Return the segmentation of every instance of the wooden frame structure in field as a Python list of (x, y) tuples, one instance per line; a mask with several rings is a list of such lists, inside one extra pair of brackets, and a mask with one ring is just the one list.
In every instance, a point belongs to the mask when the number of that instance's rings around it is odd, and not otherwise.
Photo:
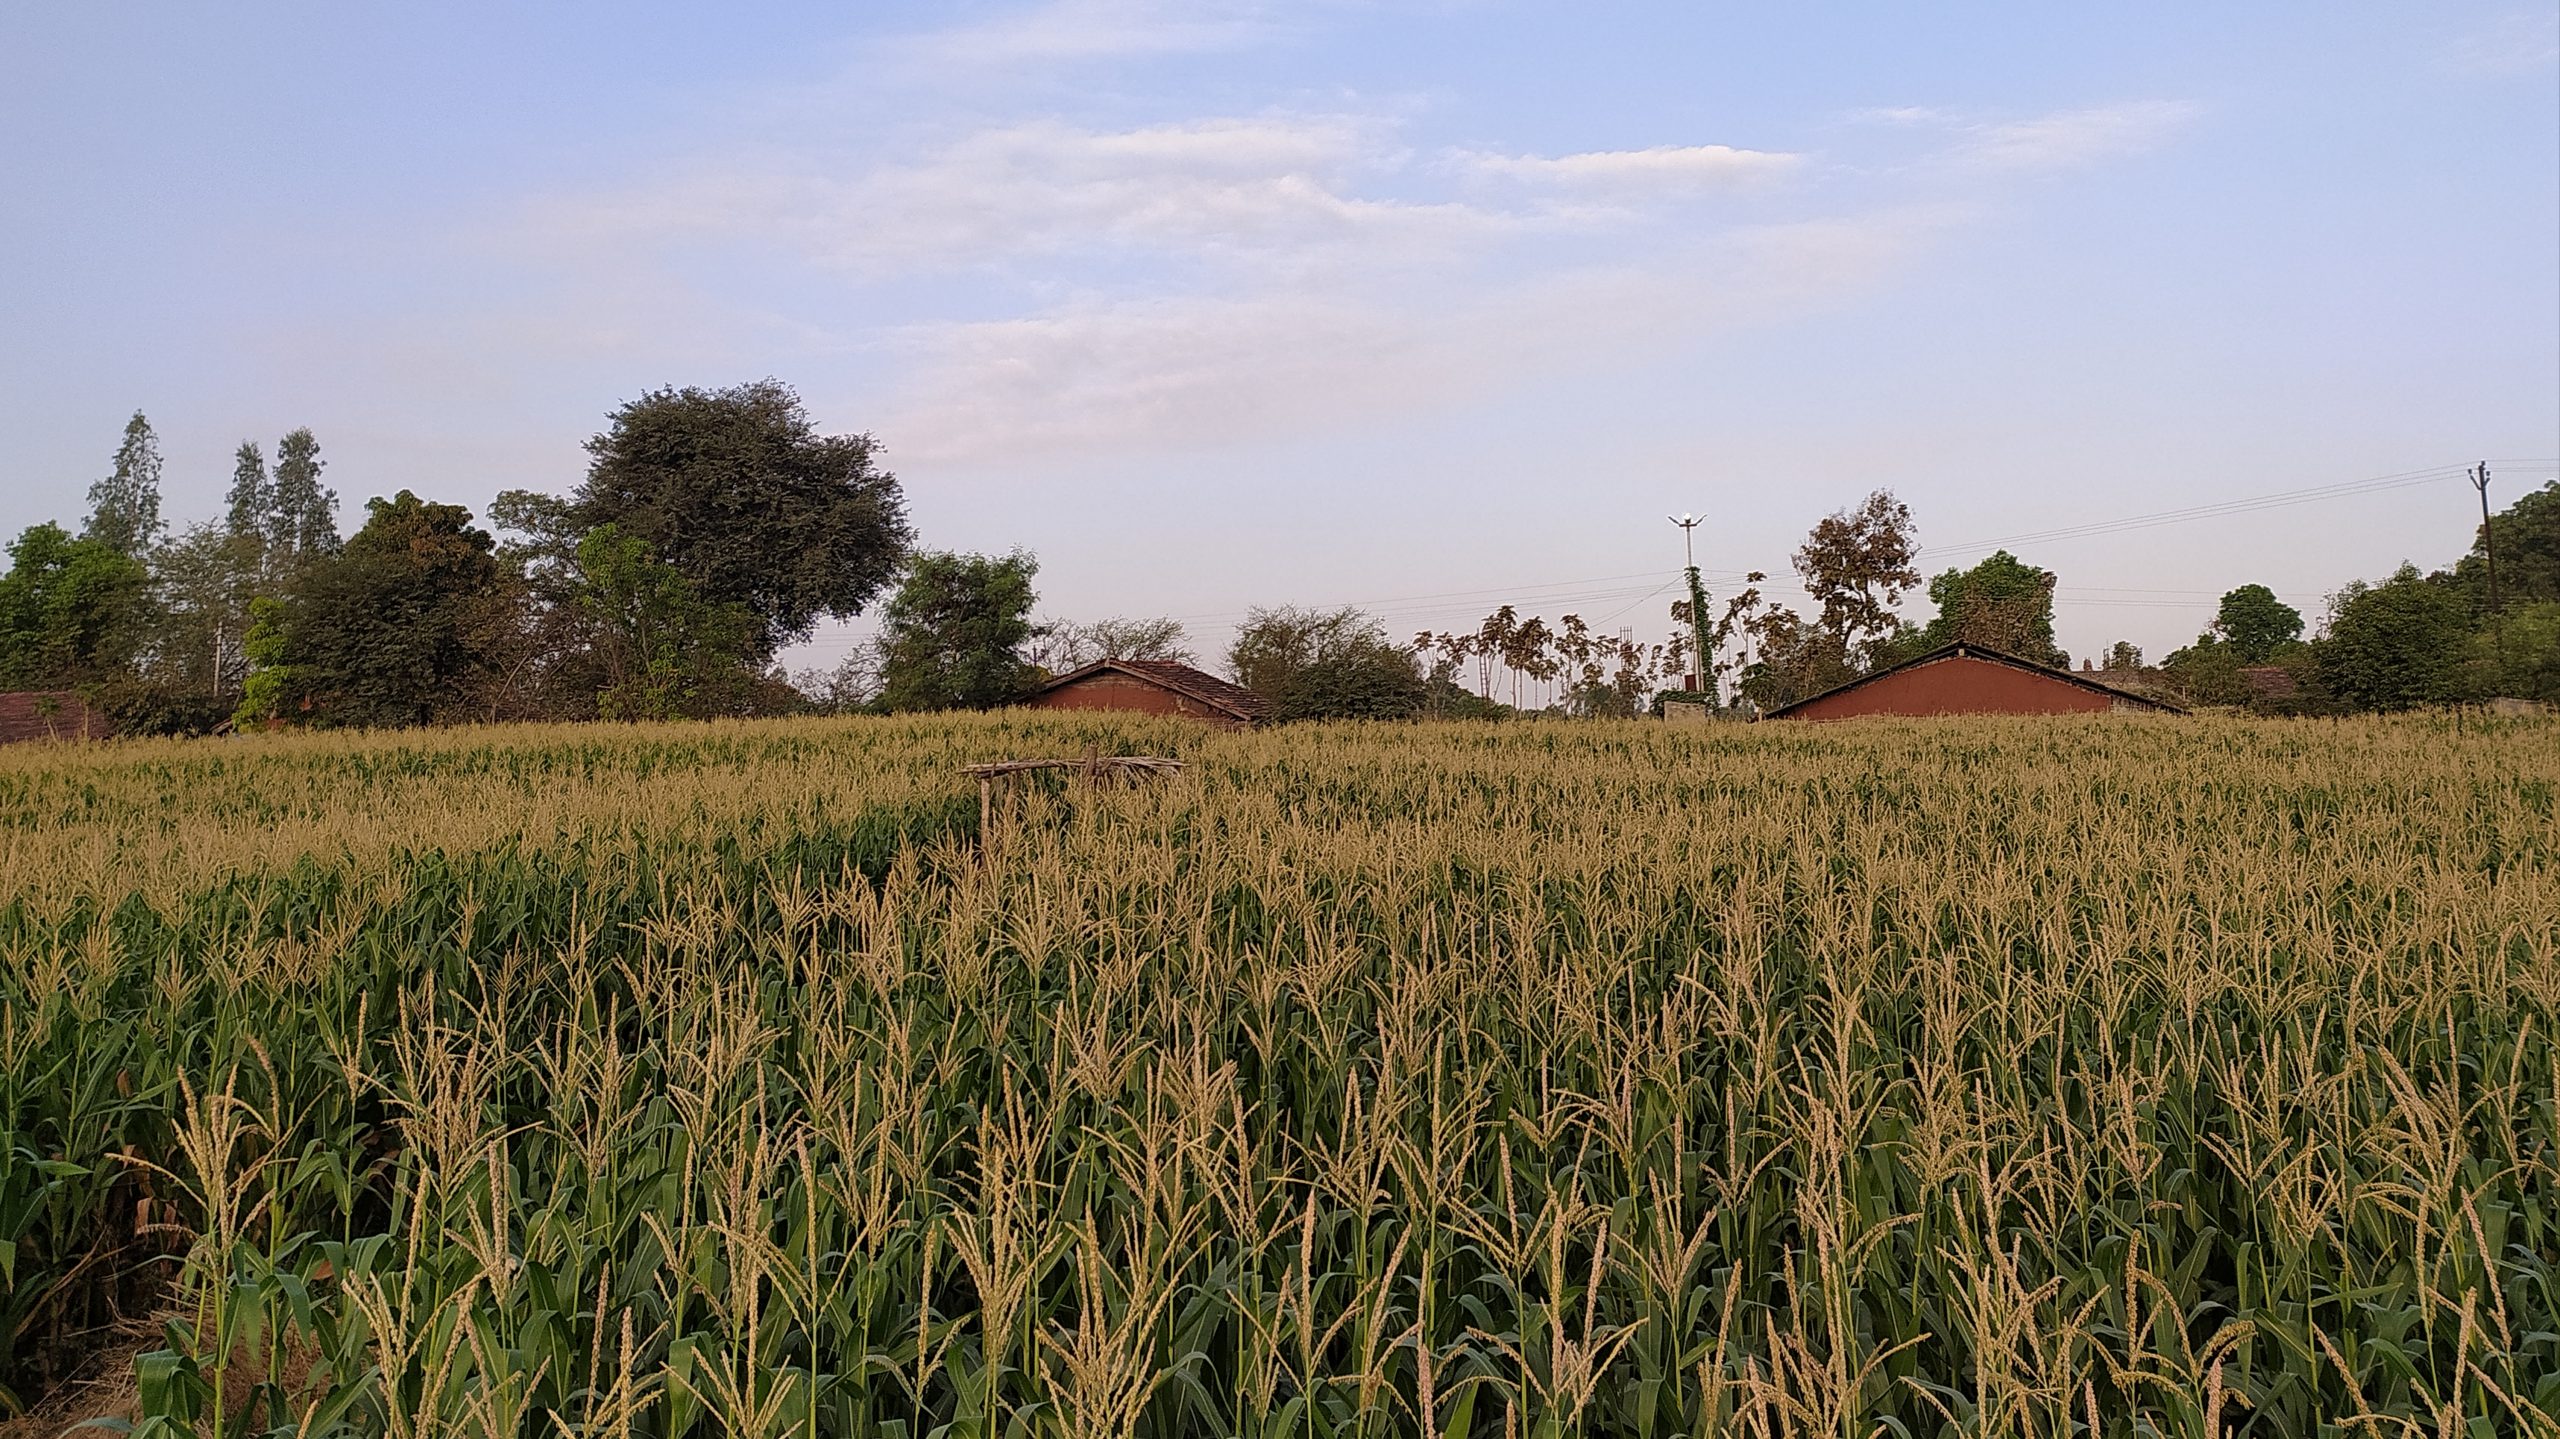
[(1169, 758), (1149, 756), (1101, 756), (1096, 752), (1079, 759), (1028, 759), (991, 762), (961, 767), (963, 773), (978, 779), (982, 839), (992, 831), (995, 786), (1022, 774), (1050, 770), (1072, 771), (1097, 782), (1106, 779), (1134, 781), (1178, 773), (1183, 769), (1183, 762)]

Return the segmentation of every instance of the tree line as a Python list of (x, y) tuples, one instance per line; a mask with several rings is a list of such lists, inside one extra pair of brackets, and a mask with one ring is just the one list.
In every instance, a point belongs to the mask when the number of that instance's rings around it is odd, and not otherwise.
[[(1819, 520), (1791, 558), (1807, 607), (1801, 612), (1764, 595), (1765, 572), (1748, 572), (1719, 606), (1692, 577), (1693, 598), (1671, 602), (1672, 636), (1650, 646), (1596, 636), (1579, 616), (1566, 614), (1554, 625), (1504, 604), (1471, 631), (1417, 634), (1413, 648), (1424, 667), (1468, 675), (1483, 699), (1577, 715), (1622, 714), (1687, 698), (1724, 708), (1775, 709), (1959, 641), (2062, 668), (2072, 661), (2055, 637), (2056, 574), (2005, 551), (1923, 578), (1915, 518), (1888, 490)], [(2222, 595), (2213, 621), (2196, 640), (2151, 665), (2131, 641), (2116, 641), (2081, 665), (2128, 687), (2195, 704), (2278, 714), (2325, 714), (2468, 703), (2503, 696), (2560, 703), (2560, 480), (2526, 493), (2476, 532), (2471, 550), (2450, 567), (2425, 573), (2408, 564), (2381, 582), (2353, 581), (2331, 596), (2315, 635), (2302, 614), (2261, 584), (2244, 584)], [(1925, 593), (1936, 614), (1920, 623), (1899, 612), (1904, 597)], [(1704, 611), (1702, 657), (1690, 639), (1692, 608)], [(2494, 595), (2488, 582), (2491, 545), (2498, 561)]]
[[(1075, 622), (1038, 617), (1033, 554), (973, 555), (918, 548), (899, 484), (870, 435), (822, 435), (793, 390), (771, 379), (720, 389), (660, 388), (618, 407), (589, 442), (586, 476), (570, 493), (502, 492), (484, 516), (406, 491), (369, 500), (356, 532), (342, 538), (318, 440), (308, 428), (238, 447), (222, 516), (172, 531), (161, 514), (162, 454), (147, 418), (132, 416), (78, 531), (44, 522), (17, 536), (0, 586), (0, 690), (80, 691), (124, 733), (198, 733), (234, 727), (365, 726), (995, 707), (1020, 700), (1046, 678), (1104, 658), (1198, 660), (1180, 623), (1160, 618)], [(1884, 490), (1815, 524), (1791, 559), (1806, 604), (1801, 611), (1766, 597), (1758, 571), (1717, 602), (1693, 573), (1661, 642), (1605, 635), (1574, 613), (1550, 622), (1503, 604), (1472, 629), (1395, 638), (1360, 609), (1253, 609), (1223, 656), (1226, 672), (1284, 718), (1635, 714), (1681, 698), (1770, 709), (1959, 640), (2067, 666), (2053, 629), (2055, 574), (2003, 551), (1924, 579), (1912, 512)], [(2499, 695), (2560, 700), (2560, 481), (2497, 513), (2452, 567), (2351, 583), (2332, 597), (2318, 631), (2262, 585), (2227, 592), (2210, 629), (2154, 666), (2123, 641), (2103, 656), (2110, 677), (2203, 703), (2301, 714), (2453, 703)], [(776, 658), (823, 620), (869, 614), (880, 632), (833, 669), (786, 676)], [(1923, 624), (1902, 615), (1901, 601), (1924, 592), (1937, 613)], [(2493, 604), (2486, 561), (2492, 541), (2499, 569)]]

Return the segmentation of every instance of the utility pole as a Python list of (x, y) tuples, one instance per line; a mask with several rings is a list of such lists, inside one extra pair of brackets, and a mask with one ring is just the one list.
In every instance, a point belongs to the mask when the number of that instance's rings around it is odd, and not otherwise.
[(2500, 612), (2495, 565), (2494, 533), (2487, 493), (2490, 477), (2489, 468), (2484, 460), (2478, 462), (2468, 477), (2479, 494), (2482, 519), (2481, 538), (2486, 566), (2487, 584), (2487, 600), (2493, 636), (2493, 650), (2496, 655), (2502, 683), (2505, 658), (2502, 617)]
[(1683, 531), (1690, 618), (1693, 634), (1693, 660), (1699, 680), (1697, 687), (1711, 706), (1720, 704), (1720, 698), (1715, 692), (1715, 672), (1709, 647), (1706, 611), (1706, 598), (1694, 557), (1694, 530), (1704, 519), (1685, 512), (1667, 519)]
[(2485, 461), (2480, 461), (2468, 477), (2479, 494), (2482, 519), (2482, 537), (2487, 569), (2488, 605), (2493, 618), (2499, 610), (2496, 581), (2494, 539), (2487, 493), (2491, 473)]

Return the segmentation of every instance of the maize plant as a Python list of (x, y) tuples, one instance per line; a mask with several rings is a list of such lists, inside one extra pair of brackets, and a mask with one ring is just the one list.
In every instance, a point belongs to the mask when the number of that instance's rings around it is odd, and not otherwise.
[[(1705, 728), (1610, 722), (1297, 727), (1227, 735), (1134, 716), (1013, 714), (19, 747), (0, 755), (0, 1414), (105, 1415), (149, 1435), (603, 1439), (1734, 1436), (2509, 1436), (2560, 1433), (2560, 731), (2548, 720), (1982, 719)], [(1177, 756), (1180, 775), (1139, 786), (1039, 776), (983, 811), (963, 764), (1094, 751)]]

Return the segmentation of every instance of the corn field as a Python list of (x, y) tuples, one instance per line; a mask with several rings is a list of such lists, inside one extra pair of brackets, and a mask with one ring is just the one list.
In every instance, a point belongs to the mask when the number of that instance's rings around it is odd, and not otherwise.
[[(1653, 1436), (2509, 1436), (2560, 1432), (2560, 726), (2548, 721), (1986, 720), (1732, 727), (1621, 723), (1303, 727), (1226, 736), (1133, 717), (1012, 715), (27, 747), (0, 756), (0, 1387), (30, 1405), (119, 1344), (135, 1432), (174, 1436)], [(1027, 782), (985, 828), (963, 763), (1088, 751), (1179, 756), (1183, 774), (1146, 785)]]

